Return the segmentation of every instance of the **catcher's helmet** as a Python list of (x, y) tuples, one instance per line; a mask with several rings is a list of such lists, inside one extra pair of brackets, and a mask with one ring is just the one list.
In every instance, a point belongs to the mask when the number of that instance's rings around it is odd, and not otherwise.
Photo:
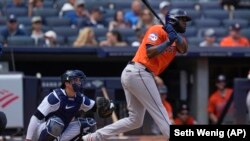
[(80, 70), (67, 70), (61, 77), (62, 88), (65, 88), (65, 82), (69, 82), (74, 79), (79, 78), (81, 79), (81, 83), (80, 85), (76, 84), (73, 84), (73, 87), (76, 92), (81, 92), (81, 91), (83, 88), (84, 81), (86, 80), (86, 75)]
[(176, 31), (182, 33), (186, 32), (185, 31), (185, 29), (179, 25), (179, 18), (185, 18), (187, 22), (192, 20), (190, 16), (188, 16), (186, 11), (179, 9), (173, 9), (171, 10), (170, 10), (168, 14), (166, 16), (166, 23), (168, 23), (172, 24)]

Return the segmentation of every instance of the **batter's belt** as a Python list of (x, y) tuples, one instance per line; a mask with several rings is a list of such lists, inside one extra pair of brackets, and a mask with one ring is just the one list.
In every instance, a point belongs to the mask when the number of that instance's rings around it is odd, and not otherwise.
[(140, 67), (143, 67), (145, 71), (150, 72), (148, 73), (152, 73), (149, 69), (140, 63), (132, 61), (129, 61), (128, 64), (132, 65), (136, 65)]

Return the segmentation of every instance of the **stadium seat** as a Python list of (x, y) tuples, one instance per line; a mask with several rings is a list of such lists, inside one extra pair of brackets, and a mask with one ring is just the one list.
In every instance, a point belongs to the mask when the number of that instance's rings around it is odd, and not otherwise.
[(32, 28), (30, 24), (30, 26), (26, 26), (20, 25), (19, 24), (19, 28), (21, 26), (21, 28), (25, 33), (27, 35), (31, 35), (32, 31)]
[(54, 17), (58, 16), (58, 12), (57, 9), (51, 8), (45, 8), (41, 9), (33, 10), (33, 15), (36, 16), (40, 16), (44, 18), (50, 17)]
[(77, 36), (71, 36), (67, 38), (67, 44), (70, 46), (72, 46), (74, 42), (77, 38)]
[(125, 37), (127, 38), (123, 39), (127, 41), (129, 45), (133, 42), (136, 41), (138, 41), (138, 38), (135, 36), (128, 36), (130, 37)]
[(194, 22), (197, 27), (200, 28), (205, 27), (203, 28), (208, 27), (216, 27), (220, 26), (220, 20), (216, 19), (202, 19), (198, 20), (195, 20)]
[(38, 41), (37, 46), (42, 46), (46, 43), (45, 42), (44, 38), (39, 38)]
[(23, 24), (25, 26), (31, 26), (32, 22), (31, 23), (31, 18), (29, 17), (18, 17), (18, 20), (19, 24)]
[(4, 25), (0, 25), (0, 32), (4, 29), (7, 27)]
[(109, 9), (109, 3), (105, 0), (88, 0), (86, 1), (85, 2), (85, 6), (87, 10), (91, 11), (91, 9), (93, 9), (95, 7), (103, 7), (105, 9)]
[(64, 4), (65, 3), (69, 1), (67, 0), (56, 0), (55, 5), (56, 8), (59, 12)]
[(49, 26), (53, 27), (66, 26), (70, 27), (71, 23), (70, 19), (55, 17), (50, 17), (46, 18), (46, 25)]
[(187, 38), (187, 41), (190, 45), (191, 46), (199, 47), (199, 45), (203, 40), (203, 38), (201, 37), (191, 37)]
[(222, 37), (227, 36), (228, 32), (228, 28), (218, 27), (219, 28), (214, 28), (215, 30), (215, 34), (217, 38), (221, 38)]
[(7, 39), (8, 45), (9, 46), (26, 47), (28, 47), (35, 46), (35, 42), (34, 39), (29, 36), (11, 36), (13, 37), (10, 37)]
[(218, 9), (215, 9), (211, 10), (204, 10), (203, 13), (205, 18), (218, 19), (220, 20), (229, 19), (229, 13), (227, 11)]
[(222, 22), (225, 27), (229, 27), (231, 25), (235, 23), (239, 23), (240, 24), (242, 28), (246, 28), (248, 25), (248, 21), (244, 19), (236, 19), (228, 20), (230, 19), (226, 19), (222, 21)]
[(244, 19), (250, 21), (250, 19), (249, 12), (250, 14), (249, 10), (238, 10), (234, 11), (234, 15), (233, 13), (234, 17), (233, 15), (234, 19)]
[(67, 45), (65, 39), (65, 37), (61, 36), (57, 36), (57, 44), (63, 47), (63, 46)]
[(0, 43), (3, 43), (3, 38), (0, 34)]
[(104, 19), (109, 18), (110, 18), (114, 19), (115, 13), (116, 11), (111, 9), (107, 9), (106, 11), (105, 9), (104, 18)]
[(185, 35), (186, 37), (197, 36), (198, 29), (195, 27), (193, 26), (189, 26), (191, 27), (187, 27), (186, 30)]
[[(155, 11), (157, 14), (159, 11), (159, 5), (161, 1), (149, 0), (148, 0), (151, 6)], [(145, 7), (145, 6), (144, 5), (144, 7)]]
[(190, 9), (186, 10), (188, 15), (192, 18), (192, 20), (198, 19), (202, 18), (202, 13), (199, 11), (193, 9)]
[(112, 8), (117, 9), (115, 10), (126, 9), (130, 9), (131, 5), (131, 1), (129, 0), (109, 0), (109, 7)]
[(55, 3), (51, 0), (45, 0), (44, 3), (44, 8), (53, 8), (54, 4)]
[(52, 28), (48, 26), (43, 25), (42, 28), (43, 31), (45, 32), (51, 30)]
[(130, 28), (118, 28), (113, 30), (117, 30), (117, 31), (121, 33), (119, 34), (121, 34), (123, 38), (133, 36), (137, 35), (136, 34), (134, 30)]
[(103, 37), (105, 37), (107, 32), (108, 32), (108, 29), (106, 28), (93, 28), (93, 30), (95, 34), (96, 38)]
[(220, 4), (219, 1), (220, 0), (215, 0), (217, 1), (202, 2), (199, 3), (201, 10), (207, 10), (212, 9), (210, 10), (215, 9), (222, 9)]
[(196, 3), (192, 1), (172, 1), (171, 4), (171, 8), (179, 8), (187, 10), (188, 9), (194, 9)]
[(1, 16), (0, 19), (0, 27), (2, 25), (6, 25), (6, 18)]
[(51, 28), (56, 32), (56, 34), (64, 37), (73, 36), (77, 36), (78, 34), (78, 29), (76, 28), (72, 28), (65, 26), (67, 27), (62, 26), (60, 27), (55, 27)]
[(5, 15), (8, 16), (10, 15), (13, 14), (18, 17), (23, 17), (28, 16), (28, 9), (26, 8), (8, 8), (7, 10), (6, 8)]
[(1, 0), (0, 3), (0, 8), (1, 10), (4, 6), (5, 5), (5, 1), (3, 0)]
[(106, 40), (106, 36), (99, 36), (96, 38), (98, 42), (100, 42)]
[(241, 30), (241, 34), (245, 36), (249, 39), (250, 39), (250, 28), (248, 27), (249, 28), (245, 28)]
[[(224, 27), (214, 27), (216, 28), (212, 28), (214, 29), (216, 38), (220, 38), (226, 36), (228, 32), (228, 28)], [(204, 33), (207, 28), (200, 28), (198, 32), (198, 37), (204, 37)]]
[(82, 28), (83, 26), (84, 20), (87, 20), (84, 18), (85, 19), (81, 18), (78, 18), (77, 21), (77, 26), (78, 28)]

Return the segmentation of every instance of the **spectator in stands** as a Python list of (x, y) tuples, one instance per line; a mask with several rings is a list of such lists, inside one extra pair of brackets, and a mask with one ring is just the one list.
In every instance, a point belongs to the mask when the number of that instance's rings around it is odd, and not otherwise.
[(38, 45), (38, 41), (39, 39), (43, 39), (44, 37), (44, 32), (42, 30), (42, 18), (39, 16), (34, 16), (32, 19), (32, 30), (31, 37), (35, 40), (35, 44)]
[(28, 9), (28, 16), (32, 16), (33, 11), (38, 10), (36, 9), (40, 9), (44, 7), (44, 0), (29, 0)]
[(81, 18), (83, 18), (87, 19), (89, 15), (88, 11), (85, 8), (85, 1), (83, 0), (76, 0), (74, 10), (72, 10), (64, 12), (63, 17), (69, 19), (70, 19), (71, 23), (71, 25), (77, 25), (77, 20)]
[[(173, 116), (173, 112), (171, 104), (168, 102), (167, 97), (168, 93), (168, 89), (163, 80), (159, 76), (155, 76), (154, 78), (160, 94), (162, 102), (168, 114), (169, 118), (173, 125), (174, 121)], [(162, 133), (161, 132), (159, 128), (156, 124), (157, 123), (153, 122), (151, 130), (152, 132), (153, 133), (158, 135)]]
[(54, 31), (50, 30), (46, 32), (44, 36), (45, 40), (44, 48), (45, 47), (58, 47), (59, 45), (57, 43), (57, 35)]
[[(165, 24), (165, 14), (166, 16), (169, 10), (170, 4), (170, 2), (166, 1), (162, 1), (159, 5), (160, 13), (159, 11), (158, 15)], [(154, 20), (154, 23), (159, 23), (158, 19), (156, 17)]]
[(68, 0), (68, 2), (64, 3), (59, 13), (59, 17), (62, 17), (64, 14), (65, 13), (69, 11), (71, 11), (75, 9), (74, 7), (75, 5), (76, 0)]
[(129, 11), (125, 13), (125, 21), (129, 23), (132, 27), (133, 28), (135, 28), (136, 25), (139, 20), (139, 18), (141, 14), (142, 8), (141, 1), (139, 0), (133, 0), (131, 4), (131, 11)]
[(217, 124), (219, 117), (220, 119), (221, 114), (225, 107), (225, 106), (229, 99), (232, 94), (233, 90), (231, 88), (227, 88), (226, 85), (226, 79), (225, 75), (221, 75), (223, 74), (217, 76), (216, 84), (217, 90), (210, 95), (208, 105), (208, 113), (209, 119), (212, 124)]
[(17, 19), (15, 15), (11, 14), (11, 16), (10, 14), (7, 21), (7, 25), (6, 28), (4, 28), (1, 32), (1, 34), (3, 38), (4, 46), (7, 46), (7, 41), (8, 37), (13, 36), (20, 36), (25, 35), (25, 32), (18, 27), (18, 23)]
[(118, 31), (114, 30), (107, 32), (106, 36), (106, 40), (100, 42), (100, 46), (113, 46), (118, 47), (127, 46), (128, 44), (122, 40), (122, 36)]
[(138, 29), (137, 31), (136, 29), (136, 34), (137, 40), (133, 41), (131, 44), (132, 47), (139, 47), (139, 46), (142, 41), (146, 31), (144, 30), (146, 29)]
[(115, 13), (113, 21), (112, 20), (109, 24), (109, 31), (112, 31), (113, 29), (120, 28), (127, 28), (129, 27), (128, 23), (125, 22), (124, 18), (124, 14), (122, 10), (117, 10)]
[(190, 115), (188, 106), (186, 105), (188, 104), (181, 104), (180, 108), (178, 109), (177, 116), (174, 120), (174, 124), (177, 125), (193, 125), (197, 124), (196, 120), (195, 119), (192, 115)]
[(92, 46), (98, 46), (98, 42), (96, 41), (94, 32), (92, 28), (90, 27), (86, 27), (84, 28), (80, 31), (78, 36), (74, 43), (73, 44), (74, 47)]
[(219, 47), (219, 44), (215, 42), (215, 32), (213, 28), (209, 28), (205, 30), (204, 35), (204, 41), (202, 41), (199, 45), (199, 47)]
[(7, 8), (27, 8), (25, 2), (24, 4), (24, 0), (11, 0), (13, 1), (9, 3), (6, 7)]
[(82, 26), (83, 27), (89, 26), (99, 28), (104, 28), (108, 26), (108, 24), (104, 21), (103, 17), (103, 13), (105, 13), (104, 9), (101, 7), (94, 7), (91, 11), (90, 15), (88, 20), (83, 21)]
[(135, 29), (148, 29), (146, 28), (150, 27), (154, 25), (154, 17), (152, 13), (151, 13), (149, 9), (143, 9), (142, 13), (138, 22), (136, 25)]
[(239, 23), (236, 23), (232, 25), (229, 28), (229, 35), (225, 37), (221, 40), (220, 45), (222, 47), (250, 47), (250, 44), (248, 39), (240, 34), (240, 32), (241, 28)]
[(220, 3), (222, 7), (226, 10), (233, 10), (238, 7), (240, 0), (220, 0)]

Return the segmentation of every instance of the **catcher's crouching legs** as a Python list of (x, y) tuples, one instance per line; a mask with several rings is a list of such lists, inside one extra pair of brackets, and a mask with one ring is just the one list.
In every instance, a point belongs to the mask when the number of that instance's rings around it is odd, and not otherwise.
[(39, 137), (38, 141), (52, 141), (58, 137), (59, 136), (60, 136), (64, 128), (64, 124), (62, 120), (60, 118), (53, 116), (55, 117), (52, 117), (48, 120), (46, 124), (46, 128), (43, 130), (42, 131)]
[(88, 133), (92, 133), (96, 131), (97, 127), (96, 125), (96, 121), (92, 118), (82, 118), (81, 117), (77, 118), (77, 119), (80, 126), (80, 133), (72, 139), (69, 141), (82, 141), (82, 136), (88, 134)]

